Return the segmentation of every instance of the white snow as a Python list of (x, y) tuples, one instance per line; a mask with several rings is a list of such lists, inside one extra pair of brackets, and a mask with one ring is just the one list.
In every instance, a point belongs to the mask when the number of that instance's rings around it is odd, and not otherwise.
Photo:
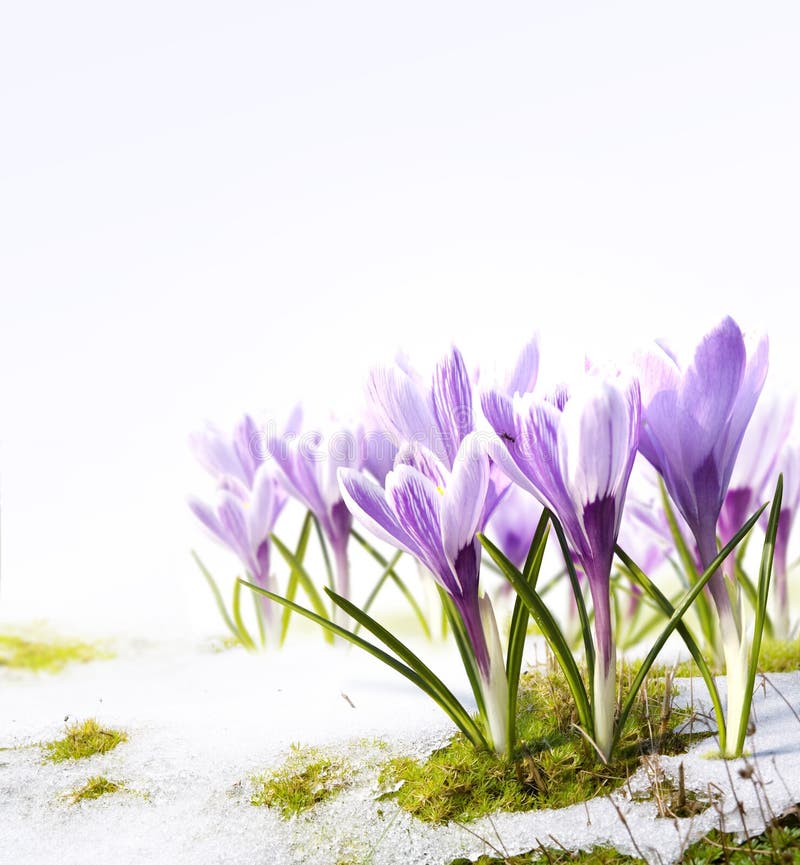
[[(380, 763), (401, 752), (420, 756), (444, 742), (453, 728), (438, 708), (406, 681), (361, 652), (310, 644), (256, 657), (237, 649), (216, 653), (198, 646), (141, 644), (122, 646), (116, 659), (71, 666), (57, 676), (0, 670), (0, 805), (0, 865), (183, 865), (250, 865), (296, 863), (371, 865), (443, 865), (458, 856), (524, 852), (542, 842), (572, 848), (609, 844), (664, 865), (677, 861), (687, 844), (724, 820), (725, 830), (757, 832), (771, 816), (800, 801), (800, 720), (793, 714), (800, 705), (800, 674), (774, 674), (755, 696), (757, 730), (749, 741), (751, 759), (731, 762), (704, 758), (713, 746), (706, 740), (684, 756), (660, 758), (663, 771), (675, 774), (683, 761), (688, 788), (703, 791), (713, 785), (721, 801), (690, 821), (657, 818), (654, 803), (632, 801), (627, 791), (560, 810), (496, 815), (463, 825), (431, 826), (409, 816), (389, 800), (376, 801)], [(283, 762), (291, 743), (320, 746), (346, 758), (354, 769), (349, 788), (296, 819), (284, 820), (276, 811), (250, 805), (251, 776)], [(37, 743), (61, 736), (67, 715), (71, 721), (92, 717), (127, 731), (130, 739), (105, 755), (56, 764), (44, 763)], [(74, 805), (63, 796), (97, 773), (126, 782), (129, 791)], [(453, 652), (428, 648), (426, 657), (466, 702), (469, 696)], [(693, 700), (699, 709), (707, 702), (701, 683), (692, 680)], [(630, 782), (633, 790), (645, 783), (643, 768)], [(689, 699), (689, 683), (684, 681), (683, 696)]]

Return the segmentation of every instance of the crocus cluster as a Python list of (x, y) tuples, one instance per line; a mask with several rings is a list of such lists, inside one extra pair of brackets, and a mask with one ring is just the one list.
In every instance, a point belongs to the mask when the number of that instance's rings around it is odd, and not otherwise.
[[(659, 344), (636, 355), (625, 369), (590, 367), (581, 377), (550, 389), (538, 384), (540, 357), (536, 338), (524, 345), (511, 369), (492, 386), (472, 372), (457, 347), (447, 351), (428, 378), (418, 373), (405, 358), (370, 370), (363, 419), (326, 436), (303, 428), (296, 415), (280, 435), (267, 433), (246, 416), (229, 438), (210, 428), (193, 439), (194, 451), (218, 482), (216, 504), (192, 503), (192, 509), (211, 533), (236, 554), (260, 597), (267, 627), (275, 627), (272, 603), (306, 615), (344, 638), (365, 646), (347, 626), (357, 621), (396, 655), (392, 665), (434, 697), (473, 741), (512, 754), (517, 670), (512, 662), (528, 612), (536, 619), (573, 681), (579, 669), (565, 655), (557, 613), (544, 604), (536, 583), (552, 526), (579, 614), (589, 680), (580, 722), (603, 760), (611, 758), (621, 720), (616, 673), (618, 616), (634, 617), (649, 590), (651, 606), (669, 618), (670, 603), (645, 574), (684, 568), (687, 594), (672, 603), (686, 612), (695, 601), (709, 611), (706, 647), (719, 650), (727, 676), (727, 714), (719, 732), (742, 730), (749, 708), (747, 682), (752, 663), (742, 580), (748, 580), (741, 543), (782, 474), (784, 481), (778, 525), (762, 523), (775, 552), (775, 589), (770, 628), (781, 637), (789, 634), (789, 536), (800, 501), (800, 448), (789, 443), (794, 403), (780, 400), (756, 411), (768, 366), (767, 337), (749, 339), (729, 316), (713, 328), (685, 358)], [(347, 554), (356, 521), (378, 540), (418, 562), (422, 576), (438, 587), (469, 675), (482, 724), (479, 731), (449, 690), (397, 639), (373, 620), (356, 602)], [(327, 592), (333, 605), (330, 617), (306, 609), (280, 592), (270, 555), (275, 522), (289, 498), (308, 510), (333, 561)], [(490, 599), (481, 572), (485, 549), (507, 582), (505, 591)], [(495, 610), (505, 609), (509, 599), (515, 602), (509, 649), (504, 653)], [(626, 605), (614, 605), (615, 575), (623, 570), (634, 582)], [(301, 572), (305, 540), (285, 559), (294, 578)], [(404, 586), (387, 555), (369, 549), (409, 596), (418, 591)], [(730, 736), (725, 756), (741, 754), (741, 741)], [(592, 615), (587, 615), (581, 581), (588, 587)], [(690, 642), (692, 628), (670, 620)], [(576, 699), (581, 701), (581, 681), (574, 681)]]

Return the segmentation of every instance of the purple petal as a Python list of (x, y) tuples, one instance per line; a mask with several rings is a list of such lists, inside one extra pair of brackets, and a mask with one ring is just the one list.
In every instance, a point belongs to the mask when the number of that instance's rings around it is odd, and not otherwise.
[(445, 487), (446, 479), (449, 473), (447, 469), (432, 451), (422, 445), (410, 443), (405, 445), (398, 450), (394, 465), (409, 465), (431, 480), (436, 487)]
[[(744, 376), (747, 360), (743, 336), (739, 328), (731, 318), (726, 318), (713, 330), (705, 336), (695, 351), (693, 362), (686, 371), (679, 393), (676, 418), (672, 418), (672, 424), (678, 423), (677, 434), (683, 444), (685, 470), (691, 471), (701, 466), (724, 434), (733, 412)], [(756, 401), (754, 396), (739, 436), (739, 440)]]
[(451, 571), (443, 550), (441, 531), (441, 502), (443, 495), (429, 479), (409, 466), (399, 465), (387, 476), (386, 499), (396, 516), (398, 521), (412, 541), (418, 552), (418, 556), (433, 573), (445, 582), (449, 582)]
[(576, 505), (581, 506), (599, 499), (616, 497), (618, 489), (626, 487), (638, 443), (639, 423), (639, 408), (638, 385), (634, 389), (631, 397), (614, 383), (594, 379), (587, 390), (574, 395), (565, 406), (559, 430), (559, 460), (569, 492)]
[(443, 445), (451, 466), (463, 438), (474, 429), (471, 383), (463, 358), (455, 346), (448, 355), (437, 364), (433, 378), (432, 399), (435, 418), (443, 439)]
[(211, 534), (219, 541), (229, 547), (229, 539), (212, 508), (203, 502), (195, 498), (191, 498), (187, 503), (194, 514)]
[(277, 517), (276, 506), (276, 486), (272, 466), (268, 464), (262, 464), (256, 473), (254, 478), (250, 504), (247, 513), (249, 534), (251, 539), (251, 544), (255, 553), (264, 540), (268, 538)]
[(242, 502), (227, 492), (221, 492), (218, 508), (218, 516), (225, 533), (229, 540), (229, 544), (246, 566), (253, 572), (257, 570), (251, 545), (248, 525), (244, 514)]
[(478, 450), (475, 433), (465, 438), (456, 456), (451, 477), (448, 482), (441, 506), (441, 535), (445, 554), (450, 562), (455, 562), (460, 553), (465, 547), (474, 543), (475, 535), (479, 528), (487, 492), (489, 477), (488, 459), (486, 455)]
[(233, 446), (241, 467), (241, 475), (246, 484), (251, 485), (257, 468), (261, 461), (260, 453), (262, 434), (255, 422), (249, 415), (245, 415), (237, 425), (234, 431)]
[(512, 397), (516, 394), (523, 394), (533, 391), (538, 377), (539, 355), (538, 338), (534, 337), (523, 348), (517, 360), (516, 366), (506, 382), (505, 391), (508, 396)]
[(377, 537), (393, 546), (398, 547), (416, 556), (418, 552), (417, 545), (400, 525), (394, 512), (388, 505), (383, 488), (354, 469), (340, 469), (338, 475), (340, 488), (344, 502), (355, 518)]
[(206, 424), (202, 430), (189, 435), (189, 445), (196, 458), (207, 471), (215, 478), (226, 474), (238, 476), (241, 470), (238, 460), (231, 445), (221, 431), (211, 424)]
[(768, 369), (768, 358), (769, 348), (767, 336), (763, 336), (758, 342), (754, 352), (749, 353), (747, 362), (738, 396), (729, 421), (729, 431), (718, 458), (720, 464), (723, 468), (722, 474), (723, 488), (727, 488), (736, 458), (748, 424), (751, 418), (765, 381)]
[(437, 441), (437, 425), (431, 409), (428, 405), (417, 384), (403, 371), (396, 367), (376, 367), (370, 373), (367, 384), (367, 396), (370, 407), (381, 427), (391, 435), (398, 446), (406, 442), (414, 442), (426, 444), (440, 456), (445, 456), (441, 442)]

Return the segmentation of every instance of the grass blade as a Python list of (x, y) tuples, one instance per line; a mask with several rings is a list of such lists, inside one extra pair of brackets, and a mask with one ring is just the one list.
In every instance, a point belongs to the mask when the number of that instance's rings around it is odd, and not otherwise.
[[(401, 592), (412, 609), (419, 622), (421, 627), (427, 638), (431, 639), (431, 634), (430, 627), (422, 610), (415, 598), (404, 582), (392, 567), (389, 572), (389, 576)], [(351, 529), (351, 534), (358, 543), (384, 568), (388, 568), (388, 560), (367, 541), (361, 534), (356, 531)]]
[(327, 543), (318, 518), (312, 512), (312, 517), (318, 539), (323, 556), (329, 587), (335, 591), (336, 586), (335, 582), (335, 578), (329, 554)]
[(473, 719), (443, 682), (422, 662), (420, 658), (395, 636), (367, 614), (345, 598), (326, 588), (326, 592), (337, 606), (359, 623), (393, 652), (427, 683), (431, 689), (437, 696), (437, 701), (441, 706), (450, 705), (451, 712), (458, 713), (463, 716), (460, 728), (469, 727), (482, 740), (482, 746), (488, 748), (488, 743)]
[[(687, 544), (679, 526), (678, 521), (665, 485), (663, 479), (659, 478), (659, 482), (662, 504), (667, 519), (674, 543), (685, 572), (685, 576), (691, 586), (698, 578), (698, 573), (694, 557)], [(716, 630), (710, 605), (705, 595), (700, 595), (694, 610), (698, 618), (701, 630), (708, 646), (717, 654), (717, 648)]]
[[(273, 593), (267, 591), (251, 583), (244, 583), (252, 590), (268, 597), (275, 602), (285, 606), (290, 606), (293, 611), (318, 624), (331, 634), (339, 637), (359, 647), (401, 674), (434, 700), (476, 747), (487, 747), (485, 740), (472, 719), (458, 701), (451, 695), (452, 702), (442, 701), (441, 696), (431, 683), (412, 668), (368, 641), (310, 610)], [(430, 673), (434, 680), (439, 681)]]
[(198, 567), (206, 580), (211, 590), (219, 612), (228, 628), (236, 640), (244, 645), (244, 641), (235, 624), (228, 612), (223, 598), (218, 586), (212, 575), (200, 559), (196, 552), (192, 549), (191, 554)]
[[(295, 557), (299, 563), (303, 563), (310, 535), (313, 514), (308, 510), (302, 525), (295, 553)], [(287, 584), (286, 595), (289, 600), (294, 601), (299, 583), (298, 573), (295, 568), (291, 568), (289, 579)], [(282, 611), (280, 638), (279, 645), (283, 645), (287, 636), (292, 610), (288, 607), (284, 607)]]
[[(709, 566), (690, 589), (686, 592), (672, 613), (666, 626), (655, 642), (638, 671), (620, 714), (615, 732), (615, 743), (624, 725), (640, 687), (660, 651), (673, 631), (677, 628), (686, 612), (712, 576), (738, 544), (749, 532), (757, 521), (765, 505), (753, 515), (714, 559)], [(725, 753), (725, 743), (726, 733), (723, 722), (720, 732), (721, 750)]]
[(594, 681), (595, 652), (592, 636), (592, 630), (583, 593), (572, 560), (562, 526), (556, 517), (552, 515), (552, 520), (563, 556), (575, 598), (578, 611), (590, 683)]
[(587, 732), (593, 732), (592, 713), (586, 690), (577, 665), (564, 636), (560, 628), (550, 612), (536, 592), (528, 584), (524, 577), (496, 546), (483, 535), (479, 533), (478, 538), (501, 569), (529, 610), (554, 654), (566, 678), (575, 702), (581, 724)]
[(748, 675), (745, 690), (745, 701), (737, 734), (735, 754), (742, 754), (749, 721), (752, 698), (763, 633), (767, 618), (767, 607), (774, 555), (774, 551), (783, 494), (783, 476), (779, 475), (771, 507), (762, 553), (759, 571), (758, 591), (755, 622), (749, 660)]
[[(308, 597), (313, 608), (321, 618), (327, 618), (327, 611), (320, 595), (313, 583), (304, 566), (297, 558), (276, 535), (272, 534), (271, 539), (283, 557), (296, 574), (299, 582)], [(333, 643), (333, 638), (330, 631), (325, 631), (325, 638), (328, 642)]]
[[(394, 567), (402, 556), (402, 550), (397, 550), (393, 557), (388, 561), (382, 573), (364, 603), (363, 608), (364, 612), (368, 612), (384, 584), (394, 569)], [(360, 626), (358, 623), (354, 629), (354, 633), (358, 633)], [(430, 635), (428, 630), (428, 636)]]
[(237, 579), (234, 585), (233, 592), (232, 612), (234, 621), (240, 634), (246, 648), (254, 652), (257, 647), (244, 623), (241, 613), (241, 582)]
[[(506, 661), (506, 672), (508, 691), (508, 717), (507, 737), (509, 756), (513, 754), (516, 738), (516, 709), (524, 646), (530, 614), (527, 607), (518, 595), (515, 601), (509, 633)], [(537, 525), (526, 559), (522, 575), (531, 589), (535, 590), (548, 538), (550, 513), (545, 508)]]

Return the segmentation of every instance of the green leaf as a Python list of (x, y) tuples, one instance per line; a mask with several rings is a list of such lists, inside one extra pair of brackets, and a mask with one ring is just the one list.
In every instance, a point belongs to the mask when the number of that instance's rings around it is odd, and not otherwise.
[(753, 692), (763, 633), (767, 618), (767, 606), (773, 563), (775, 543), (780, 515), (783, 491), (783, 474), (778, 479), (772, 502), (762, 553), (759, 571), (758, 591), (755, 622), (749, 660), (747, 683), (744, 692), (745, 701), (741, 715), (740, 728), (737, 732), (735, 755), (740, 756), (744, 746), (750, 714)]
[[(272, 534), (271, 539), (289, 566), (296, 572), (298, 580), (318, 615), (324, 619), (327, 615), (327, 611), (320, 595), (304, 566), (297, 558), (276, 535)], [(333, 638), (330, 632), (326, 630), (325, 638), (329, 643), (333, 643)]]
[[(509, 757), (513, 755), (516, 738), (516, 715), (517, 701), (524, 647), (529, 619), (529, 610), (518, 595), (514, 605), (509, 633), (506, 662), (506, 671), (508, 690), (508, 722), (507, 736)], [(525, 562), (522, 575), (531, 589), (535, 591), (549, 533), (550, 512), (545, 508), (537, 525)]]
[(592, 714), (586, 690), (577, 665), (564, 636), (556, 621), (535, 590), (530, 587), (526, 579), (498, 548), (484, 535), (479, 534), (478, 538), (510, 582), (536, 622), (563, 671), (575, 701), (581, 724), (587, 732), (593, 731)]
[(241, 584), (238, 578), (234, 584), (232, 610), (233, 618), (241, 637), (242, 641), (246, 648), (252, 651), (256, 651), (256, 646), (245, 625), (241, 613)]
[(326, 588), (326, 592), (336, 605), (358, 622), (392, 651), (426, 682), (436, 694), (440, 706), (449, 705), (452, 713), (458, 713), (461, 718), (460, 728), (463, 730), (465, 726), (478, 736), (483, 746), (488, 748), (488, 743), (472, 718), (442, 681), (402, 642), (376, 621), (345, 598)]
[[(404, 582), (392, 567), (389, 571), (389, 576), (403, 595), (420, 623), (420, 625), (427, 638), (431, 639), (431, 633), (429, 625), (421, 608)], [(378, 551), (361, 535), (355, 530), (351, 529), (351, 536), (383, 567), (388, 569), (388, 560)]]
[(595, 653), (591, 627), (583, 592), (574, 567), (567, 542), (561, 524), (554, 515), (552, 519), (574, 594), (580, 622), (590, 682), (594, 682)]
[(486, 710), (483, 692), (481, 687), (479, 673), (471, 643), (462, 619), (451, 598), (441, 587), (437, 585), (443, 611), (451, 630), (473, 693), (479, 713), (482, 718), (486, 718)]
[[(313, 516), (310, 510), (308, 510), (302, 525), (295, 553), (295, 557), (298, 562), (303, 563), (309, 539)], [(299, 578), (296, 568), (291, 568), (286, 591), (286, 595), (289, 600), (294, 601), (299, 583)], [(280, 645), (284, 644), (288, 631), (292, 610), (284, 606), (281, 620)]]
[(313, 521), (323, 557), (329, 586), (331, 589), (335, 589), (335, 578), (329, 554), (326, 540), (319, 521), (316, 516), (312, 514)]
[[(682, 619), (675, 627), (696, 663), (706, 686), (713, 704), (718, 725), (721, 747), (725, 745), (725, 717), (722, 705), (713, 675), (702, 652)], [(630, 573), (632, 579), (639, 584), (648, 595), (656, 602), (668, 619), (672, 617), (675, 611), (673, 604), (656, 586), (621, 548), (617, 545), (614, 550)], [(623, 728), (618, 724), (618, 732)]]
[[(693, 585), (697, 581), (698, 575), (693, 554), (689, 549), (679, 527), (676, 515), (663, 480), (659, 477), (659, 482), (663, 509), (666, 515), (675, 546), (684, 569), (689, 585)], [(700, 595), (694, 610), (698, 617), (700, 627), (707, 645), (716, 652), (717, 648), (717, 631), (709, 602), (704, 595)]]
[[(325, 617), (250, 583), (245, 583), (250, 589), (265, 595), (277, 603), (291, 607), (293, 611), (322, 626), (326, 631), (355, 645), (377, 658), (412, 682), (435, 701), (476, 747), (484, 748), (488, 746), (482, 734), (469, 714), (438, 678), (417, 659), (421, 668), (429, 673), (429, 677), (421, 674), (415, 669), (399, 660), (368, 641), (329, 620)], [(374, 622), (370, 617), (330, 590), (326, 589), (334, 602), (341, 601), (340, 606), (356, 621), (362, 620), (364, 627), (370, 630), (369, 624)], [(410, 657), (417, 658), (407, 650)]]
[[(392, 558), (388, 560), (379, 578), (367, 598), (363, 606), (364, 612), (368, 612), (378, 595), (381, 589), (393, 571), (395, 566), (403, 554), (402, 550), (397, 550)], [(358, 633), (360, 626), (358, 623), (354, 629), (354, 633)], [(431, 636), (428, 630), (427, 636)]]
[(262, 649), (266, 647), (266, 635), (263, 611), (257, 597), (251, 594), (253, 601), (254, 610), (256, 618), (258, 629), (260, 645)]
[(212, 592), (219, 612), (228, 628), (236, 640), (243, 644), (245, 644), (235, 624), (228, 613), (223, 597), (212, 575), (200, 559), (196, 552), (192, 549), (191, 554), (198, 567), (206, 580)]
[[(685, 613), (711, 577), (756, 523), (765, 505), (753, 515), (714, 559), (709, 566), (685, 594), (671, 615), (667, 624), (643, 662), (632, 684), (630, 692), (620, 713), (615, 732), (615, 742), (621, 732), (639, 689), (656, 658), (671, 634), (680, 624)], [(724, 721), (720, 729), (721, 750), (724, 754), (725, 730)], [(618, 556), (620, 551), (617, 547)]]

